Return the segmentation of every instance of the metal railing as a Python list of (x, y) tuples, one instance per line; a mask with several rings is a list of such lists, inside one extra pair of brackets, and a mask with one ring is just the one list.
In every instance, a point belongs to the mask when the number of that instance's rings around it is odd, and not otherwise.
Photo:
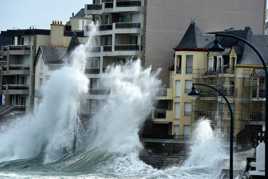
[(7, 45), (9, 46), (4, 46), (3, 49), (4, 51), (9, 50), (31, 50), (31, 46), (29, 45)]
[(112, 45), (104, 45), (103, 47), (103, 51), (107, 52), (108, 50), (108, 52), (111, 51), (112, 51)]
[(116, 51), (138, 51), (139, 50), (139, 46), (135, 44), (131, 45), (133, 44), (128, 44), (130, 45), (116, 45), (115, 48)]
[(89, 92), (90, 94), (95, 95), (107, 95), (111, 92), (109, 90), (105, 89), (90, 89)]
[(156, 119), (165, 119), (166, 117), (166, 109), (155, 109), (153, 115), (155, 120)]
[(113, 25), (111, 24), (102, 24), (104, 25), (100, 25), (99, 28), (100, 31), (112, 30), (113, 29)]
[(104, 6), (104, 8), (109, 9), (109, 8), (113, 8), (113, 3), (108, 2), (110, 3), (105, 3)]
[(141, 6), (141, 1), (129, 1), (121, 0), (117, 0), (116, 6), (119, 7), (133, 7), (137, 6), (137, 7)]
[(121, 28), (125, 29), (123, 28), (140, 28), (141, 26), (141, 24), (139, 23), (123, 22), (119, 22), (121, 23), (117, 23), (116, 22), (115, 27), (119, 29)]
[(102, 9), (102, 5), (100, 4), (88, 4), (86, 7), (87, 10), (101, 10)]

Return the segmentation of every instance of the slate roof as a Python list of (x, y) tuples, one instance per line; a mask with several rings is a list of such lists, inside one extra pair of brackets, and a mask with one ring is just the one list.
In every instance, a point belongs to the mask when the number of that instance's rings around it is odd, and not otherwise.
[[(214, 35), (209, 35), (202, 33), (198, 27), (197, 27), (196, 23), (192, 22), (188, 27), (184, 35), (179, 43), (174, 50), (193, 51), (200, 51), (207, 50), (214, 45), (214, 41), (215, 37)], [(222, 46), (227, 49), (234, 48), (237, 54), (238, 59), (237, 64), (252, 64), (257, 65), (261, 64), (261, 63), (257, 56), (252, 49), (243, 43), (235, 39), (224, 37), (217, 37), (217, 39)], [(232, 28), (222, 31), (216, 31), (221, 32), (229, 34), (232, 34), (245, 39), (252, 43), (262, 54), (267, 64), (268, 64), (268, 35), (254, 35), (250, 27), (246, 27), (243, 29), (236, 30)]]
[[(221, 45), (225, 48), (234, 48), (237, 54), (238, 58), (238, 64), (244, 52), (245, 45), (244, 43), (239, 41), (235, 39), (223, 37), (217, 37), (217, 39)], [(221, 32), (228, 34), (232, 34), (236, 36), (240, 37), (244, 39), (247, 39), (251, 37), (252, 36), (252, 32), (250, 28), (249, 27), (245, 27), (245, 29), (241, 29), (237, 30), (231, 28), (223, 31), (216, 31), (220, 33)], [(212, 46), (213, 45), (213, 41), (212, 43), (208, 45), (208, 48)]]
[(67, 53), (69, 53), (73, 50), (79, 45), (80, 45), (80, 43), (76, 33), (74, 33), (74, 34), (71, 39), (71, 40), (67, 49)]
[(207, 45), (214, 40), (214, 36), (209, 34), (205, 34), (201, 32), (201, 31), (198, 27), (195, 22), (191, 22), (191, 23), (188, 27), (180, 42), (175, 48), (175, 50), (198, 50), (204, 49), (202, 50), (207, 50)]
[[(266, 35), (253, 35), (249, 40), (248, 38), (249, 42), (250, 42), (259, 50), (263, 57), (267, 65), (268, 63), (268, 36)], [(241, 64), (253, 64), (260, 65), (262, 64), (258, 57), (255, 53), (250, 47), (246, 46), (242, 57), (240, 62), (238, 63)]]
[(85, 17), (85, 12), (84, 8), (82, 8), (71, 18), (80, 18)]
[(39, 49), (40, 51), (45, 64), (60, 64), (64, 62), (64, 58), (66, 53), (66, 48), (60, 47), (52, 47), (44, 46), (40, 46)]

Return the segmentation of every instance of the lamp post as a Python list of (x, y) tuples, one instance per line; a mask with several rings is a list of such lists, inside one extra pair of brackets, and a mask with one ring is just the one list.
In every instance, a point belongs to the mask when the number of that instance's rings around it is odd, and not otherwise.
[(215, 91), (222, 97), (223, 97), (225, 101), (227, 104), (229, 110), (230, 116), (230, 156), (229, 165), (230, 163), (229, 170), (229, 178), (232, 179), (233, 179), (233, 140), (234, 126), (233, 113), (230, 102), (228, 100), (226, 96), (220, 91), (216, 88), (212, 86), (206, 84), (200, 83), (193, 83), (192, 89), (190, 93), (187, 94), (190, 96), (198, 96), (199, 94), (200, 93), (196, 90), (195, 86), (201, 86), (206, 87)]
[(268, 71), (266, 65), (266, 63), (262, 55), (258, 49), (252, 44), (248, 41), (247, 40), (232, 34), (229, 34), (221, 32), (217, 32), (213, 33), (214, 32), (208, 34), (213, 34), (220, 37), (225, 37), (235, 39), (244, 43), (247, 45), (255, 52), (259, 59), (262, 65), (262, 67), (265, 72), (265, 91), (266, 89), (265, 96), (265, 134), (264, 138), (265, 146), (265, 178), (268, 178), (268, 145), (267, 147), (268, 139), (268, 90)]

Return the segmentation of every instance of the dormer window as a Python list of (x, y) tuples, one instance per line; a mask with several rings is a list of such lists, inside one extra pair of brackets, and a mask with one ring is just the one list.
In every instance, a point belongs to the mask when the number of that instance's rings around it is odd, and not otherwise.
[(210, 58), (209, 56), (208, 63), (208, 72), (213, 73), (222, 73), (223, 71), (224, 65), (224, 61), (222, 56), (211, 56)]

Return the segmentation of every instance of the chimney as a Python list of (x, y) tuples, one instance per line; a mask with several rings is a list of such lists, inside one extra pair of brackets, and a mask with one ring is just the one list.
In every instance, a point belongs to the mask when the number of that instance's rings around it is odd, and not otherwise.
[(50, 41), (50, 45), (58, 47), (60, 47), (64, 46), (64, 24), (63, 26), (62, 21), (59, 21), (53, 20), (51, 24)]

